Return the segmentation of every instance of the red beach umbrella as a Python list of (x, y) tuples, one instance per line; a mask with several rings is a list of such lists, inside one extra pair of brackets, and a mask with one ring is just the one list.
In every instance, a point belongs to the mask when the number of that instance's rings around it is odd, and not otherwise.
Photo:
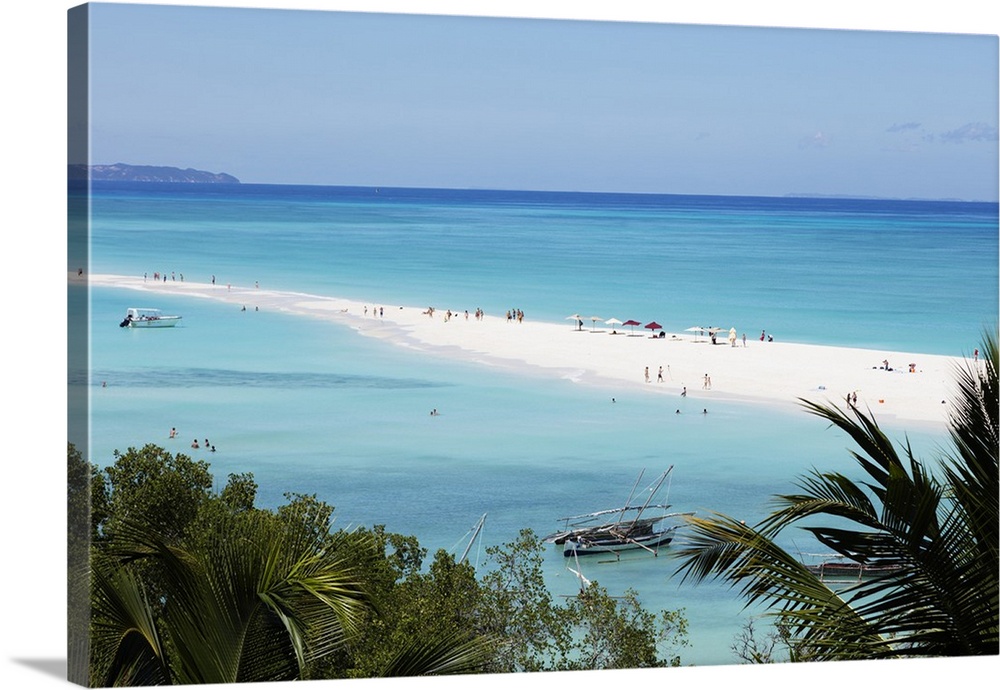
[(644, 328), (649, 329), (650, 329), (651, 331), (663, 329), (661, 325), (654, 321), (645, 325)]
[(633, 320), (629, 320), (624, 322), (623, 325), (627, 325), (628, 326), (634, 331), (633, 327), (637, 325), (641, 325), (640, 322)]

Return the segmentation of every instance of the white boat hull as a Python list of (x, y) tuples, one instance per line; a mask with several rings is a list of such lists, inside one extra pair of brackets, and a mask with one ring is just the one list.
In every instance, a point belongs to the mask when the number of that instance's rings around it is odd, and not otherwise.
[(174, 327), (182, 317), (177, 315), (164, 315), (160, 310), (151, 308), (137, 308), (133, 307), (128, 309), (124, 320), (120, 323), (120, 327), (126, 328), (165, 328)]
[(165, 328), (174, 327), (182, 317), (178, 316), (163, 316), (155, 318), (135, 320), (130, 320), (126, 327), (133, 328)]

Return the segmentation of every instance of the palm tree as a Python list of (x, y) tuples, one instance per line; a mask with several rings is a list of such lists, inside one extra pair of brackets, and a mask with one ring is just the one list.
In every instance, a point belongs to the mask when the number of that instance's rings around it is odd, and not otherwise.
[[(301, 531), (291, 530), (261, 512), (224, 519), (209, 537), (194, 546), (175, 546), (141, 528), (125, 531), (111, 558), (102, 558), (95, 564), (91, 648), (95, 665), (94, 683), (105, 686), (290, 680), (301, 677), (308, 662), (338, 649), (354, 632), (359, 617), (368, 605), (365, 593), (335, 552)], [(133, 565), (146, 561), (157, 562), (166, 585), (161, 601), (153, 601)]]
[[(996, 654), (998, 649), (998, 389), (997, 335), (992, 331), (984, 334), (984, 361), (967, 364), (956, 372), (958, 393), (948, 427), (953, 448), (939, 463), (940, 477), (915, 457), (908, 442), (898, 451), (877, 424), (873, 416), (851, 407), (846, 411), (802, 400), (804, 408), (849, 434), (861, 451), (851, 453), (866, 477), (858, 482), (838, 473), (813, 472), (799, 480), (800, 494), (776, 496), (777, 510), (753, 528), (722, 514), (689, 520), (694, 535), (680, 552), (684, 579), (722, 578), (739, 589), (749, 604), (763, 602), (794, 639), (793, 660), (859, 659)], [(809, 519), (804, 528), (831, 550), (860, 564), (885, 566), (879, 574), (835, 592), (775, 542), (782, 529)]]
[[(97, 558), (93, 572), (92, 635), (93, 685), (118, 686), (275, 681), (307, 678), (310, 664), (343, 648), (356, 638), (365, 615), (376, 611), (355, 570), (345, 564), (357, 561), (357, 551), (371, 546), (350, 535), (335, 536), (323, 529), (302, 529), (302, 522), (282, 521), (266, 511), (252, 511), (242, 515), (218, 515), (211, 534), (186, 546), (177, 546), (150, 532), (148, 526), (129, 524), (122, 526), (108, 555)], [(426, 636), (399, 650), (380, 672), (384, 676), (464, 674), (484, 671), (494, 656), (491, 638), (447, 631)], [(158, 566), (153, 589), (148, 578), (150, 562)]]

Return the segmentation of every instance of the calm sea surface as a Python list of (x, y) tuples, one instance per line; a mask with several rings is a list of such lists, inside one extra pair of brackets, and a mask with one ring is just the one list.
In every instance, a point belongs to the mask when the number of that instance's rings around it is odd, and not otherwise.
[[(997, 323), (998, 220), (996, 204), (262, 186), (196, 186), (103, 184), (93, 190), (90, 272), (165, 275), (180, 279), (340, 296), (382, 305), (425, 305), (498, 314), (521, 308), (529, 319), (561, 322), (572, 313), (659, 322), (670, 332), (698, 325), (734, 326), (752, 337), (764, 329), (781, 340), (955, 355), (971, 353), (983, 327)], [(413, 352), (323, 321), (170, 296), (146, 304), (185, 316), (176, 329), (143, 332), (117, 328), (126, 308), (146, 299), (134, 292), (95, 287), (91, 292), (91, 374), (71, 371), (71, 384), (91, 390), (91, 462), (110, 465), (114, 451), (151, 442), (209, 461), (220, 487), (229, 473), (252, 471), (260, 487), (260, 504), (277, 506), (286, 492), (312, 493), (335, 506), (338, 526), (379, 524), (417, 537), (428, 550), (461, 550), (467, 531), (486, 513), (485, 544), (509, 542), (526, 526), (543, 535), (558, 527), (557, 517), (622, 504), (642, 468), (650, 479), (671, 464), (675, 467), (669, 498), (677, 510), (720, 511), (754, 522), (768, 512), (770, 495), (791, 490), (795, 477), (815, 467), (853, 472), (847, 439), (804, 413), (717, 403), (703, 416), (700, 402), (630, 393), (612, 406), (607, 392), (559, 379), (541, 380)], [(733, 663), (730, 647), (747, 613), (735, 595), (717, 584), (680, 584), (669, 556), (617, 564), (584, 563), (584, 574), (615, 592), (633, 586), (650, 609), (686, 609), (692, 645), (680, 652), (685, 664)], [(545, 563), (552, 593), (571, 595), (579, 585), (554, 549)], [(907, 433), (919, 453), (932, 457), (945, 442), (944, 434), (922, 430)], [(209, 439), (217, 452), (191, 451), (193, 438)], [(788, 536), (790, 548), (813, 549), (804, 534)], [(70, 294), (71, 306), (89, 297), (82, 288)]]

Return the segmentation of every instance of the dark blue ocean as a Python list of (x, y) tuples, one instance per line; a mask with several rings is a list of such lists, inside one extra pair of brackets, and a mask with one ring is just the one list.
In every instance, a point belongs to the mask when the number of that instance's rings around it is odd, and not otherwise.
[[(162, 273), (181, 279), (345, 297), (372, 303), (482, 309), (494, 315), (521, 308), (528, 319), (558, 322), (575, 313), (658, 322), (671, 333), (697, 325), (732, 325), (750, 334), (765, 329), (779, 340), (953, 355), (968, 355), (998, 318), (998, 213), (996, 204), (922, 201), (723, 197), (229, 185), (94, 184), (87, 243), (71, 238), (69, 271), (137, 275)], [(794, 478), (814, 467), (852, 472), (848, 440), (807, 414), (742, 405), (716, 405), (709, 415), (674, 415), (678, 401), (661, 396), (626, 398), (609, 407), (606, 392), (561, 379), (540, 380), (407, 350), (336, 324), (278, 313), (240, 312), (229, 305), (170, 295), (146, 305), (130, 290), (71, 289), (70, 308), (89, 299), (91, 311), (90, 375), (71, 376), (71, 385), (91, 391), (90, 461), (110, 465), (115, 450), (152, 442), (188, 454), (191, 438), (210, 439), (217, 452), (205, 455), (221, 486), (230, 472), (254, 472), (263, 505), (277, 505), (285, 492), (312, 493), (334, 505), (339, 526), (378, 524), (417, 537), (429, 550), (458, 548), (465, 533), (486, 512), (485, 543), (510, 542), (524, 526), (544, 534), (558, 527), (555, 518), (622, 503), (642, 467), (651, 475), (675, 466), (669, 498), (677, 510), (722, 511), (752, 522), (767, 513), (770, 495), (791, 490)], [(615, 591), (634, 586), (649, 608), (684, 608), (690, 620), (691, 646), (680, 651), (684, 664), (734, 663), (730, 647), (747, 615), (735, 594), (716, 584), (681, 585), (669, 557), (624, 563), (584, 565), (586, 576)], [(143, 332), (117, 328), (127, 306), (156, 306), (185, 316), (176, 329)], [(579, 586), (555, 550), (545, 565), (553, 594), (570, 594)], [(943, 430), (901, 430), (922, 454), (933, 457), (947, 440)], [(804, 535), (790, 537), (789, 548), (810, 549)], [(437, 419), (426, 415), (434, 407), (448, 412)]]

